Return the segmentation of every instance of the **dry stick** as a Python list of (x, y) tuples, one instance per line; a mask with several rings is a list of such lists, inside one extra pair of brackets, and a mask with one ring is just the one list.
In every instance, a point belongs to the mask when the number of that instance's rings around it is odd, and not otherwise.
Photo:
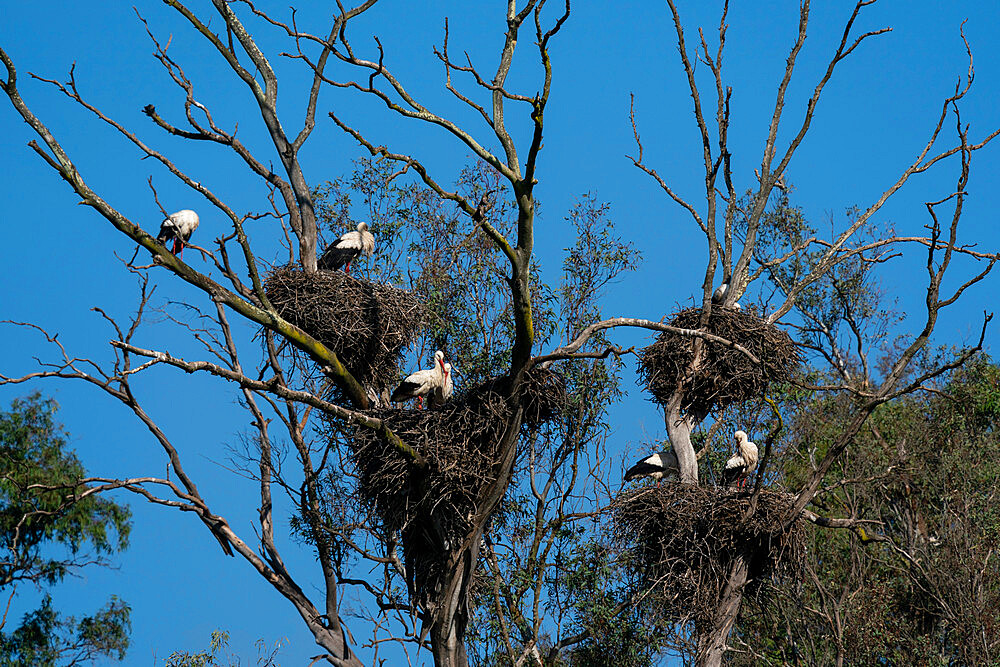
[(389, 429), (383, 420), (323, 400), (307, 392), (288, 389), (277, 376), (267, 381), (259, 381), (242, 374), (209, 362), (201, 361), (190, 362), (174, 357), (168, 353), (141, 348), (119, 341), (110, 341), (111, 346), (179, 368), (189, 373), (204, 371), (236, 383), (245, 388), (272, 394), (280, 397), (309, 405), (352, 422), (358, 423), (375, 430), (393, 446), (409, 458), (420, 468), (426, 467), (426, 459), (417, 451), (405, 443)]
[[(171, 487), (179, 498), (194, 507), (199, 516), (216, 534), (216, 530), (225, 525), (225, 521), (209, 511), (194, 482), (186, 473), (177, 451), (163, 432), (144, 410), (132, 392), (126, 375), (117, 371), (120, 361), (116, 360), (116, 374), (112, 376), (105, 372), (92, 360), (70, 358), (61, 342), (37, 325), (14, 323), (32, 328), (43, 334), (49, 342), (57, 346), (63, 358), (63, 364), (52, 370), (36, 372), (17, 378), (10, 378), (0, 374), (0, 384), (18, 384), (30, 379), (53, 377), (83, 380), (96, 386), (132, 410), (162, 447), (184, 488), (183, 492), (171, 483)], [(78, 362), (90, 364), (102, 378), (98, 378), (76, 368)], [(147, 295), (144, 293), (136, 319), (140, 318)], [(134, 321), (125, 339), (131, 338), (136, 326)], [(126, 355), (123, 372), (130, 370), (130, 362)], [(224, 549), (229, 549), (222, 536), (216, 535)], [(112, 321), (115, 330), (121, 335), (121, 329)]]
[(214, 7), (226, 23), (227, 30), (236, 36), (245, 53), (249, 56), (264, 82), (263, 88), (258, 82), (255, 74), (242, 66), (233, 51), (225, 46), (219, 38), (187, 8), (176, 0), (164, 0), (175, 9), (200, 33), (211, 43), (227, 62), (232, 70), (245, 82), (253, 94), (264, 122), (287, 175), (294, 198), (287, 198), (287, 192), (283, 192), (290, 216), (289, 221), (300, 243), (300, 258), (306, 271), (316, 271), (316, 220), (310, 191), (298, 160), (298, 146), (289, 141), (279, 121), (276, 108), (277, 88), (277, 78), (270, 64), (225, 0), (213, 0)]
[[(516, 381), (523, 372), (529, 358), (534, 336), (530, 298), (527, 281), (529, 261), (533, 245), (533, 206), (534, 166), (541, 143), (544, 110), (549, 94), (552, 74), (547, 49), (548, 40), (559, 31), (569, 15), (569, 2), (564, 14), (551, 29), (543, 33), (540, 22), (541, 3), (531, 0), (517, 13), (513, 1), (507, 5), (507, 30), (498, 68), (491, 87), (493, 101), (492, 128), (505, 153), (506, 161), (500, 160), (454, 123), (431, 112), (417, 101), (385, 66), (380, 55), (378, 63), (357, 58), (343, 34), (340, 34), (346, 53), (334, 48), (334, 55), (349, 64), (371, 71), (367, 84), (324, 80), (335, 86), (354, 89), (378, 97), (392, 110), (406, 117), (422, 120), (445, 128), (510, 181), (516, 196), (519, 211), (517, 248), (515, 252), (484, 224), (484, 229), (501, 247), (511, 261), (512, 274), (510, 282), (516, 317), (515, 335), (510, 376)], [(533, 99), (531, 117), (534, 127), (523, 176), (516, 148), (504, 124), (504, 101), (503, 86), (510, 69), (519, 28), (533, 10), (540, 57), (544, 71), (543, 91)], [(332, 118), (374, 154), (392, 155), (383, 147), (375, 147), (331, 113)], [(415, 160), (401, 156), (390, 156), (416, 169), (428, 185), (432, 180)], [(398, 103), (387, 93), (375, 87), (374, 82), (378, 76), (387, 81), (403, 104)], [(471, 206), (466, 202), (463, 208), (469, 215)]]
[[(258, 513), (261, 524), (261, 540), (267, 560), (273, 569), (286, 577), (290, 577), (274, 544), (270, 482), (272, 459), (271, 442), (268, 430), (269, 420), (265, 419), (255, 400), (255, 395), (248, 387), (241, 387), (243, 394), (254, 420), (253, 424), (258, 430), (261, 453), (259, 461), (261, 504)], [(229, 364), (234, 372), (243, 373), (234, 339), (222, 304), (216, 304), (217, 318), (224, 336), (226, 350), (229, 354)]]
[[(234, 212), (206, 188), (184, 174), (166, 157), (150, 148), (132, 133), (91, 104), (85, 101), (77, 88), (75, 73), (76, 65), (70, 68), (68, 86), (51, 79), (47, 79), (31, 74), (34, 78), (56, 86), (63, 94), (72, 99), (106, 123), (117, 130), (147, 155), (156, 159), (186, 184), (202, 194), (231, 219), (246, 261), (247, 270), (254, 287), (254, 294), (266, 311), (273, 312), (261, 286), (256, 263), (246, 235), (243, 231), (243, 218), (238, 217)], [(204, 249), (193, 246), (204, 254), (208, 254), (215, 260), (214, 256)], [(238, 282), (234, 274), (230, 274), (230, 280)], [(166, 216), (166, 213), (157, 200), (157, 205)], [(152, 189), (152, 177), (150, 177), (150, 186)], [(215, 265), (222, 268), (216, 260)]]
[[(62, 377), (80, 379), (93, 383), (134, 411), (153, 434), (167, 453), (172, 466), (188, 491), (182, 491), (169, 481), (156, 478), (136, 478), (132, 480), (116, 480), (97, 478), (90, 480), (101, 482), (103, 488), (95, 489), (90, 494), (119, 487), (141, 495), (151, 502), (197, 513), (200, 517), (220, 539), (224, 539), (249, 562), (267, 581), (292, 602), (317, 637), (328, 631), (316, 621), (318, 617), (313, 605), (294, 582), (269, 569), (266, 563), (244, 542), (233, 531), (223, 518), (211, 513), (191, 481), (187, 477), (174, 447), (158, 427), (140, 406), (123, 379), (118, 380), (123, 390), (114, 389), (108, 381), (102, 381), (76, 369), (72, 365), (76, 360), (69, 359), (63, 350), (66, 366), (73, 369), (72, 374), (61, 371), (48, 371), (14, 379), (2, 378), (4, 382), (20, 382), (31, 377)], [(163, 484), (169, 487), (183, 502), (167, 500), (156, 496), (140, 486), (135, 485), (143, 482)], [(52, 337), (45, 335), (62, 350), (62, 345)], [(39, 327), (32, 325), (44, 333)]]
[[(937, 141), (949, 111), (953, 109), (958, 116), (957, 103), (968, 93), (973, 81), (972, 56), (967, 41), (965, 41), (969, 62), (969, 70), (964, 87), (957, 85), (954, 94), (943, 101), (940, 114), (927, 142), (915, 159), (897, 180), (863, 213), (837, 239), (829, 248), (815, 268), (789, 292), (783, 305), (768, 317), (769, 322), (776, 321), (791, 309), (799, 294), (807, 287), (824, 275), (832, 266), (835, 255), (851, 236), (873, 216), (895, 192), (901, 188), (913, 174), (922, 173), (941, 160), (961, 152), (965, 163), (966, 155), (983, 148), (1000, 134), (1000, 128), (993, 131), (977, 144), (969, 144), (964, 134), (960, 131), (960, 145), (946, 149), (929, 158), (928, 154)], [(805, 130), (808, 124), (804, 123), (800, 136)], [(937, 244), (939, 239), (934, 238), (932, 243)], [(856, 47), (864, 35), (851, 48)], [(814, 99), (818, 98), (819, 86)], [(785, 161), (791, 158), (786, 153)], [(835, 63), (831, 64), (830, 73)]]
[[(862, 8), (873, 3), (869, 0), (859, 0), (845, 25), (841, 41), (823, 76), (817, 84), (807, 106), (799, 131), (789, 143), (777, 167), (771, 172), (772, 161), (775, 155), (776, 140), (786, 92), (792, 76), (797, 56), (805, 40), (809, 14), (809, 0), (801, 4), (798, 38), (789, 57), (782, 81), (779, 86), (761, 167), (761, 186), (757, 194), (749, 222), (743, 251), (733, 271), (734, 281), (743, 281), (756, 246), (756, 237), (761, 217), (774, 184), (782, 177), (789, 162), (807, 133), (823, 90), (832, 77), (837, 65), (851, 54), (864, 40), (888, 32), (887, 28), (866, 33), (860, 36), (848, 47), (847, 43), (855, 21)], [(739, 289), (732, 294), (738, 298), (746, 284), (740, 282)], [(857, 225), (849, 234), (840, 238), (844, 242), (861, 225)], [(768, 321), (776, 321), (777, 317)]]
[(776, 419), (776, 422), (767, 435), (764, 444), (764, 453), (757, 472), (756, 481), (751, 499), (744, 517), (745, 521), (756, 510), (757, 504), (761, 493), (764, 476), (770, 457), (774, 440), (779, 436), (783, 427), (783, 420), (781, 414), (774, 401), (764, 394), (763, 399), (771, 408)]
[(575, 354), (590, 338), (596, 332), (605, 329), (623, 326), (642, 328), (671, 333), (682, 336), (706, 340), (740, 352), (748, 357), (751, 362), (758, 365), (762, 362), (746, 348), (734, 342), (714, 334), (694, 329), (687, 329), (643, 319), (618, 317), (605, 320), (589, 325), (570, 343), (555, 350), (550, 354), (537, 357), (532, 360), (533, 364), (546, 368), (550, 366), (553, 361), (560, 359), (573, 358)]
[[(279, 333), (295, 345), (329, 367), (333, 378), (360, 407), (367, 407), (368, 400), (364, 390), (330, 350), (307, 334), (276, 315), (260, 308), (223, 287), (208, 277), (196, 271), (169, 252), (151, 236), (120, 213), (87, 186), (73, 163), (49, 130), (31, 111), (20, 96), (16, 87), (16, 69), (4, 50), (0, 48), (0, 60), (7, 68), (7, 82), (0, 82), (0, 86), (10, 99), (15, 108), (52, 151), (52, 155), (44, 151), (34, 140), (28, 145), (51, 167), (60, 174), (83, 199), (83, 203), (92, 207), (114, 226), (150, 252), (164, 266), (189, 283), (248, 318)], [(210, 193), (199, 184), (176, 172), (189, 185), (211, 199)], [(164, 164), (176, 170), (170, 162), (162, 158)]]
[[(716, 233), (716, 218), (717, 200), (715, 186), (718, 175), (719, 164), (713, 157), (709, 132), (703, 113), (699, 90), (695, 80), (694, 68), (688, 54), (682, 25), (674, 0), (667, 0), (674, 24), (680, 58), (687, 78), (689, 91), (693, 101), (695, 118), (702, 140), (702, 155), (704, 166), (704, 180), (706, 204), (706, 212), (703, 230), (706, 234), (709, 254), (703, 284), (703, 308), (698, 328), (706, 328), (711, 314), (711, 299), (718, 254), (718, 243)], [(729, 291), (723, 305), (728, 306), (735, 302), (738, 295), (734, 289)], [(696, 341), (694, 365), (700, 355), (701, 343)], [(723, 9), (723, 18), (728, 10), (728, 2)], [(722, 99), (720, 94), (718, 102), (721, 114)], [(720, 82), (721, 73), (716, 72), (716, 81)], [(720, 124), (720, 138), (723, 129)], [(724, 144), (721, 153), (726, 151)]]
[[(887, 246), (904, 243), (916, 243), (927, 247), (931, 242), (930, 237), (894, 236), (851, 248), (841, 247), (837, 252), (836, 263), (866, 252)], [(825, 240), (810, 237), (784, 254), (769, 260), (761, 262), (750, 278), (749, 282), (753, 282), (766, 271), (787, 261), (814, 244), (832, 248), (834, 244)], [(959, 246), (952, 249), (953, 252), (969, 256), (979, 260), (987, 260), (1000, 258), (1000, 253), (989, 253), (973, 250), (973, 246)], [(947, 243), (939, 240), (936, 244), (936, 249), (942, 250), (947, 247)]]
[[(56, 86), (60, 91), (90, 111), (103, 121), (116, 129), (149, 156), (158, 160), (186, 184), (199, 191), (231, 219), (236, 230), (236, 235), (243, 250), (247, 267), (254, 289), (254, 294), (266, 310), (273, 311), (261, 286), (255, 260), (242, 227), (242, 219), (205, 188), (185, 175), (166, 157), (150, 148), (120, 124), (83, 99), (78, 90), (74, 75), (75, 65), (70, 69), (70, 79), (67, 86), (56, 81), (42, 78), (32, 74), (33, 77)], [(199, 248), (203, 253), (208, 252)]]

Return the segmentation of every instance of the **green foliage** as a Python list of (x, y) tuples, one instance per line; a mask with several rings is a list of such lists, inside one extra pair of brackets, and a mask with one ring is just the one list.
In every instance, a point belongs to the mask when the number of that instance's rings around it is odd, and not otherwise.
[(620, 579), (620, 573), (613, 554), (604, 546), (590, 539), (582, 530), (561, 544), (549, 582), (552, 605), (572, 610), (567, 634), (584, 634), (586, 638), (566, 653), (563, 664), (574, 667), (600, 667), (606, 665), (619, 665), (623, 667), (646, 667), (655, 663), (660, 641), (656, 626), (647, 624), (637, 606), (628, 601), (628, 590)]
[(563, 263), (564, 278), (558, 290), (560, 298), (562, 317), (567, 326), (567, 333), (573, 335), (578, 330), (600, 319), (599, 305), (595, 296), (601, 293), (606, 286), (612, 283), (624, 272), (635, 270), (641, 260), (641, 252), (630, 243), (624, 242), (616, 236), (613, 221), (610, 217), (611, 207), (609, 203), (599, 201), (593, 193), (587, 193), (576, 201), (566, 218), (573, 225), (576, 239), (574, 246), (566, 249), (566, 256)]
[(101, 657), (123, 660), (129, 644), (130, 610), (125, 602), (113, 595), (106, 605), (93, 615), (77, 619), (71, 616), (65, 616), (53, 609), (51, 597), (46, 594), (39, 609), (26, 614), (20, 626), (8, 635), (0, 635), (0, 664), (4, 667), (53, 667), (91, 662)]
[[(223, 630), (214, 630), (211, 634), (210, 644), (208, 648), (194, 653), (189, 652), (175, 651), (169, 655), (164, 663), (164, 667), (240, 667), (241, 660), (230, 652), (230, 636), (228, 632)], [(282, 646), (280, 640), (269, 647), (262, 639), (255, 642), (258, 655), (255, 663), (257, 667), (277, 667), (276, 657)]]
[(71, 560), (46, 558), (42, 553), (42, 546), (53, 542), (62, 545), (74, 556), (89, 546), (98, 554), (109, 554), (127, 547), (130, 515), (127, 507), (93, 495), (78, 501), (72, 497), (84, 489), (78, 481), (86, 476), (83, 466), (72, 452), (65, 451), (67, 443), (63, 429), (54, 421), (55, 403), (34, 394), (24, 399), (14, 400), (10, 411), (0, 413), (0, 532), (10, 556), (0, 567), (0, 587), (24, 579), (50, 584), (58, 582), (66, 575)]
[[(56, 403), (34, 394), (12, 402), (11, 410), (0, 413), (0, 536), (5, 554), (0, 563), (0, 589), (5, 592), (24, 580), (40, 586), (53, 586), (74, 570), (89, 564), (106, 564), (106, 557), (127, 547), (130, 524), (128, 508), (95, 495), (80, 498), (86, 473), (78, 458), (67, 449), (66, 434), (55, 420)], [(0, 665), (69, 665), (91, 661), (101, 656), (124, 658), (130, 626), (128, 605), (114, 596), (98, 613), (78, 619), (60, 614), (52, 605), (51, 597), (46, 593), (38, 610), (25, 614), (21, 625), (10, 633), (0, 633)]]
[[(54, 585), (74, 569), (88, 563), (103, 563), (103, 557), (128, 546), (129, 514), (127, 507), (93, 496), (78, 500), (85, 471), (75, 455), (66, 451), (66, 435), (54, 419), (55, 403), (36, 394), (13, 402), (10, 410), (0, 414), (0, 529), (6, 554), (0, 567), (0, 588), (5, 589), (22, 580), (41, 585)], [(129, 607), (115, 596), (96, 614), (79, 619), (65, 616), (53, 609), (51, 597), (45, 594), (40, 608), (25, 615), (21, 625), (9, 634), (0, 635), (0, 665), (50, 665), (77, 664), (105, 656), (123, 659), (128, 643)], [(52, 544), (61, 545), (63, 555), (53, 554)]]
[[(881, 406), (825, 481), (827, 490), (816, 497), (813, 509), (826, 516), (855, 516), (880, 522), (855, 531), (815, 529), (810, 550), (814, 577), (798, 590), (787, 587), (770, 607), (743, 615), (738, 629), (740, 637), (767, 655), (773, 664), (833, 664), (839, 651), (846, 664), (928, 665), (987, 664), (1000, 653), (1000, 629), (994, 619), (1000, 604), (1000, 568), (994, 549), (1000, 534), (1000, 461), (996, 456), (996, 434), (1000, 425), (1000, 367), (982, 354), (954, 372), (937, 392), (912, 395)], [(786, 483), (798, 483), (810, 469), (809, 461), (820, 458), (851, 410), (844, 399), (819, 398), (804, 404), (794, 419), (783, 463)], [(761, 664), (758, 655), (735, 664)], [(762, 646), (760, 637), (771, 637), (774, 641)]]

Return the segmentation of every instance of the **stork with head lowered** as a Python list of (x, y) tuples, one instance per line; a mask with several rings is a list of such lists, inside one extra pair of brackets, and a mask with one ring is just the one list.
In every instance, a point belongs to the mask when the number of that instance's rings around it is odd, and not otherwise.
[(173, 240), (172, 255), (181, 256), (185, 245), (199, 225), (199, 218), (196, 211), (185, 209), (170, 214), (162, 223), (156, 240), (165, 246), (168, 241)]
[(639, 461), (626, 471), (624, 477), (625, 482), (642, 477), (649, 477), (656, 480), (658, 486), (664, 476), (679, 472), (679, 466), (677, 457), (674, 451), (670, 449), (653, 454)]
[(723, 485), (729, 487), (735, 483), (742, 487), (747, 479), (756, 471), (759, 455), (757, 445), (750, 441), (747, 434), (739, 429), (734, 435), (737, 447), (737, 453), (727, 460), (723, 473)]

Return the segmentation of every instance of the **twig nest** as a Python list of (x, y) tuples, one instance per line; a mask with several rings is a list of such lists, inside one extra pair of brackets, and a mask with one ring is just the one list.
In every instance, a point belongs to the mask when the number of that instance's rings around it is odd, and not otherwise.
[(281, 317), (302, 329), (331, 349), (354, 377), (367, 386), (380, 391), (398, 380), (398, 361), (401, 350), (410, 343), (427, 322), (430, 312), (414, 293), (387, 285), (374, 284), (338, 271), (319, 271), (308, 274), (292, 264), (274, 269), (266, 278), (264, 285), (266, 295)]
[(535, 367), (526, 373), (522, 392), (523, 418), (526, 425), (537, 426), (561, 417), (566, 408), (567, 398), (566, 384), (562, 375), (550, 369)]
[[(522, 419), (525, 426), (532, 428), (561, 417), (566, 407), (567, 395), (565, 380), (561, 374), (550, 369), (535, 366), (525, 373), (520, 390), (520, 400), (523, 410)], [(503, 391), (506, 376), (485, 381), (469, 390), (468, 397), (479, 396), (482, 401), (488, 393), (498, 394)]]
[(419, 469), (409, 457), (369, 428), (357, 426), (350, 443), (359, 476), (359, 493), (363, 502), (375, 512), (388, 532), (401, 531), (410, 590), (420, 604), (427, 604), (445, 574), (441, 569), (446, 555), (456, 549), (469, 532), (483, 490), (495, 481), (500, 471), (499, 448), (509, 411), (506, 401), (496, 392), (483, 392), (428, 410), (388, 409), (373, 412), (405, 443), (426, 459), (426, 468)]
[[(427, 602), (444, 574), (440, 569), (446, 555), (459, 547), (468, 534), (484, 490), (497, 481), (503, 467), (500, 447), (511, 413), (511, 405), (501, 392), (505, 378), (496, 378), (472, 387), (461, 397), (429, 410), (389, 409), (373, 411), (402, 441), (426, 459), (427, 467), (419, 468), (409, 456), (370, 428), (358, 425), (349, 436), (352, 457), (358, 470), (359, 494), (364, 504), (373, 509), (386, 530), (403, 534), (404, 553), (411, 591), (422, 605)], [(563, 378), (552, 370), (535, 368), (527, 373), (519, 394), (523, 406), (522, 425), (531, 428), (562, 414), (566, 393)]]
[(659, 487), (645, 486), (622, 494), (612, 505), (614, 537), (622, 549), (630, 583), (638, 593), (642, 592), (650, 610), (670, 622), (694, 621), (697, 625), (710, 622), (737, 555), (743, 554), (748, 564), (748, 580), (743, 595), (760, 601), (764, 592), (763, 583), (772, 576), (802, 577), (805, 558), (805, 537), (802, 522), (797, 519), (787, 532), (780, 529), (793, 503), (793, 495), (762, 489), (756, 510), (747, 518), (751, 492), (670, 482)]
[[(741, 346), (753, 354), (761, 363), (755, 363), (743, 352), (732, 347), (702, 339), (704, 347), (701, 363), (688, 381), (683, 409), (702, 418), (713, 410), (760, 397), (770, 383), (786, 381), (793, 375), (800, 362), (797, 347), (786, 332), (765, 322), (753, 312), (732, 310), (714, 307), (706, 331)], [(654, 343), (641, 352), (638, 371), (641, 379), (657, 403), (665, 405), (677, 387), (678, 381), (686, 375), (693, 359), (695, 338), (671, 332), (662, 332)], [(677, 328), (698, 329), (701, 308), (689, 308), (679, 312), (668, 324)]]

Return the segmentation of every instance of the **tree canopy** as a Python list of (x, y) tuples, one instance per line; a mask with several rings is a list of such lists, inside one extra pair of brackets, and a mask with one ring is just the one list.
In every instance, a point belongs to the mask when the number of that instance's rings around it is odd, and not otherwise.
[(52, 596), (46, 591), (38, 608), (24, 614), (20, 625), (10, 630), (7, 614), (15, 597), (24, 598), (24, 589), (46, 590), (83, 568), (110, 564), (107, 558), (127, 547), (130, 525), (128, 507), (93, 493), (88, 485), (89, 478), (77, 457), (69, 450), (65, 432), (55, 420), (55, 402), (35, 394), (14, 401), (9, 410), (0, 413), (0, 527), (5, 552), (0, 567), (0, 590), (8, 594), (0, 635), (0, 664), (53, 667), (89, 663), (101, 656), (124, 658), (129, 642), (129, 606), (115, 595), (94, 614), (78, 618), (61, 613), (54, 607)]

